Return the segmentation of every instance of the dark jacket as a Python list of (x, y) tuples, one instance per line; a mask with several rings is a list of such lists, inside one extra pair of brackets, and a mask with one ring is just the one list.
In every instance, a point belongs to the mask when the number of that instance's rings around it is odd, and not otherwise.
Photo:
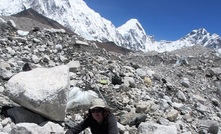
[(118, 131), (117, 122), (114, 115), (111, 112), (105, 119), (102, 123), (97, 123), (91, 115), (89, 116), (83, 121), (74, 127), (70, 129), (65, 133), (67, 134), (78, 134), (82, 131), (88, 127), (90, 127), (92, 134), (118, 134)]

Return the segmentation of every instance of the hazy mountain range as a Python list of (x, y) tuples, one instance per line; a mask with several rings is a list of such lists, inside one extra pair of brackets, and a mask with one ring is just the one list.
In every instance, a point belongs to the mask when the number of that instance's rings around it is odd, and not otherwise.
[(147, 35), (145, 31), (142, 26), (137, 19), (132, 19), (128, 20), (125, 24), (119, 27), (115, 27), (112, 22), (100, 16), (100, 14), (89, 8), (86, 3), (82, 0), (26, 0), (0, 0), (0, 16), (7, 16), (15, 14), (25, 10), (31, 8), (35, 10), (39, 13), (45, 16), (58, 22), (65, 27), (70, 30), (88, 40), (96, 40), (102, 42), (113, 42), (119, 46), (133, 50), (140, 51), (145, 51), (145, 52), (153, 50), (160, 52), (176, 50), (186, 46), (201, 45), (221, 51), (221, 39), (219, 35), (215, 34), (210, 34), (203, 28), (191, 31), (190, 33), (179, 39), (175, 41), (156, 41), (153, 36)]

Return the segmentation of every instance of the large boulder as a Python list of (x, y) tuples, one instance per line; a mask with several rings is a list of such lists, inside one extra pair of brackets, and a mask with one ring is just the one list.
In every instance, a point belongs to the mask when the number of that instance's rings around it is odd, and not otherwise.
[(30, 71), (25, 72), (21, 72), (15, 75), (8, 81), (6, 91), (5, 89), (6, 94), (10, 99), (24, 107), (29, 109), (30, 110), (40, 114), (52, 120), (59, 121), (64, 121), (66, 110), (67, 97), (69, 90), (69, 67), (64, 65), (60, 66), (59, 66), (51, 68), (37, 68)]

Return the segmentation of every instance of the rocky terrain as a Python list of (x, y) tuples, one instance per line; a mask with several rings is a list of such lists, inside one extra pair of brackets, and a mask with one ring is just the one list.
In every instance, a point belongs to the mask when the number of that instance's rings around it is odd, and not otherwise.
[[(27, 32), (21, 31), (22, 29), (17, 28), (14, 21), (1, 22), (0, 18), (0, 110), (6, 105), (15, 106), (19, 105), (23, 107), (27, 106), (21, 96), (14, 96), (9, 85), (17, 87), (19, 91), (21, 87), (13, 85), (14, 80), (19, 85), (20, 82), (15, 80), (15, 76), (25, 71), (30, 75), (35, 70), (39, 68), (46, 68), (61, 67), (65, 74), (66, 67), (61, 65), (69, 65), (69, 80), (63, 83), (70, 86), (62, 90), (66, 92), (70, 91), (70, 88), (78, 87), (85, 92), (91, 90), (97, 93), (101, 97), (105, 99), (107, 103), (112, 109), (118, 121), (118, 126), (121, 134), (155, 134), (159, 133), (164, 134), (205, 134), (209, 133), (214, 134), (221, 134), (221, 108), (221, 54), (198, 45), (191, 47), (170, 52), (158, 53), (153, 51), (148, 53), (123, 51), (116, 50), (117, 48), (108, 49), (100, 48), (98, 43), (85, 40), (75, 35), (66, 33), (64, 30), (56, 29), (45, 29), (42, 27), (33, 27)], [(30, 123), (17, 123), (8, 117), (1, 115), (0, 124), (0, 134), (19, 134), (23, 132), (34, 134), (35, 133), (54, 133), (59, 134), (65, 132), (66, 128), (63, 123), (59, 123), (56, 119), (61, 117), (53, 116), (48, 117), (53, 125), (43, 124), (38, 125)], [(84, 112), (80, 111), (75, 109), (69, 110), (65, 113), (65, 120), (76, 120), (75, 116), (79, 115), (83, 117)], [(25, 107), (32, 111), (38, 111), (39, 114), (45, 116), (42, 112), (35, 108)], [(23, 85), (31, 85), (30, 80), (29, 82), (23, 81)], [(23, 68), (27, 62), (31, 69)], [(53, 73), (49, 73), (52, 81), (54, 77)], [(76, 63), (70, 67), (70, 62)], [(42, 88), (40, 85), (35, 88)], [(56, 85), (56, 81), (51, 85)], [(50, 103), (46, 105), (50, 108)], [(32, 76), (38, 77), (36, 74)]]

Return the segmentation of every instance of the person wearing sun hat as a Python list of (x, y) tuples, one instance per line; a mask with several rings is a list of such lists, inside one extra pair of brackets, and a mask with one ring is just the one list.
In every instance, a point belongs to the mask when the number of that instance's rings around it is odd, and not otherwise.
[(90, 107), (88, 111), (88, 114), (85, 120), (83, 120), (83, 121), (72, 128), (71, 128), (64, 134), (78, 134), (85, 129), (89, 127), (92, 133), (93, 134), (119, 134), (119, 131), (117, 126), (117, 122), (115, 117), (103, 99), (97, 98), (93, 100), (92, 99)]

